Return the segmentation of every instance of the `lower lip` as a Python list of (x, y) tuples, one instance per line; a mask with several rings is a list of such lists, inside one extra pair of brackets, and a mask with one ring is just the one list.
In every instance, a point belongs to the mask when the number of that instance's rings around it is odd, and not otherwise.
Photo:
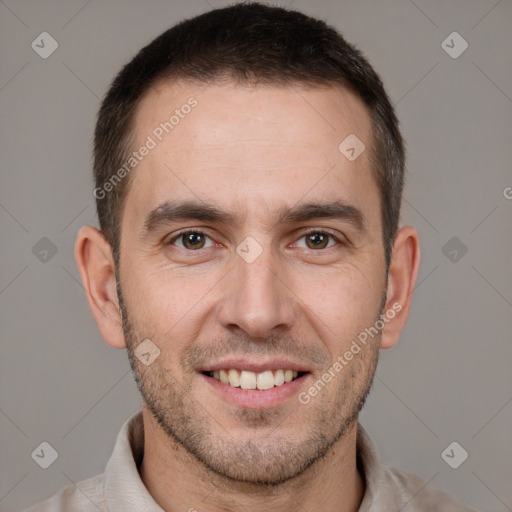
[(281, 404), (287, 399), (297, 394), (302, 386), (304, 386), (311, 374), (307, 373), (292, 381), (279, 386), (275, 386), (267, 390), (246, 390), (228, 385), (212, 377), (203, 374), (199, 374), (209, 386), (225, 400), (237, 406), (249, 409), (259, 409), (275, 407)]

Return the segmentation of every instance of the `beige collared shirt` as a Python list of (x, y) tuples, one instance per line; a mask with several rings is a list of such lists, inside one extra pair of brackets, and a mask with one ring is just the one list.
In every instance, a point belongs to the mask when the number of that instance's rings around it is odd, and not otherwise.
[[(103, 474), (87, 479), (65, 488), (47, 500), (31, 507), (23, 512), (162, 512), (163, 510), (154, 500), (141, 480), (137, 469), (143, 459), (144, 441), (144, 430), (141, 411), (130, 417), (124, 424), (119, 434), (112, 454)], [(366, 482), (366, 488), (359, 512), (474, 512), (443, 492), (431, 488), (420, 478), (380, 464), (373, 444), (361, 425), (359, 425), (357, 447), (358, 454)]]

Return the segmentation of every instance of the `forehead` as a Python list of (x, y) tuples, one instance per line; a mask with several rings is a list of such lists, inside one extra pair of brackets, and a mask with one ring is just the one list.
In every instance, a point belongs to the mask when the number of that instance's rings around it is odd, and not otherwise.
[[(226, 138), (229, 134), (233, 142), (242, 143), (247, 137), (266, 139), (276, 145), (280, 143), (295, 143), (306, 138), (303, 129), (307, 128), (307, 142), (328, 145), (350, 130), (364, 138), (368, 138), (371, 133), (371, 123), (368, 109), (358, 97), (346, 88), (331, 86), (307, 86), (299, 84), (279, 85), (240, 86), (230, 82), (206, 84), (192, 81), (160, 81), (149, 89), (139, 102), (134, 118), (135, 134), (139, 140), (163, 123), (171, 121), (172, 129), (168, 135), (172, 135), (175, 148), (179, 150), (178, 143), (185, 141), (187, 146), (225, 144)], [(198, 104), (190, 110), (186, 105), (192, 101)]]
[[(230, 83), (207, 84), (181, 81), (170, 83), (161, 82), (150, 89), (140, 102), (134, 116), (135, 149), (144, 146), (151, 139), (152, 148), (136, 166), (126, 203), (131, 203), (133, 214), (141, 217), (150, 209), (170, 198), (222, 201), (226, 207), (244, 209), (248, 215), (252, 209), (260, 211), (282, 207), (283, 203), (297, 202), (302, 196), (319, 194), (333, 200), (348, 198), (364, 191), (369, 195), (378, 193), (370, 171), (370, 149), (372, 145), (372, 128), (368, 110), (361, 100), (348, 90), (337, 87), (322, 87), (306, 88), (300, 85), (243, 87)], [(366, 150), (353, 162), (340, 152), (339, 144), (353, 134), (366, 145)]]

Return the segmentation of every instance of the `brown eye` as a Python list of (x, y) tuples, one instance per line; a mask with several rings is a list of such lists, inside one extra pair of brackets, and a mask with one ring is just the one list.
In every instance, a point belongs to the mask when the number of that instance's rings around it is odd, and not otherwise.
[(322, 249), (326, 248), (329, 241), (329, 235), (322, 233), (313, 233), (306, 235), (306, 243), (309, 248), (314, 249)]
[(309, 233), (305, 233), (299, 240), (296, 244), (296, 246), (306, 249), (319, 250), (330, 248), (331, 246), (335, 245), (339, 242), (338, 238), (328, 232), (322, 231), (310, 231)]
[(196, 250), (200, 249), (205, 248), (208, 240), (210, 240), (210, 244), (209, 246), (213, 245), (210, 238), (205, 233), (198, 231), (187, 231), (179, 234), (171, 240), (170, 244), (175, 245), (181, 248), (188, 250)]

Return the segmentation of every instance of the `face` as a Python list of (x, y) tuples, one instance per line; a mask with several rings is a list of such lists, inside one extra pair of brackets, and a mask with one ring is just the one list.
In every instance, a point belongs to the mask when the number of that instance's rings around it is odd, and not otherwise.
[[(204, 467), (236, 481), (276, 484), (297, 476), (334, 447), (354, 423), (370, 387), (378, 356), (379, 334), (372, 339), (340, 370), (336, 364), (361, 332), (374, 325), (382, 311), (387, 286), (378, 189), (370, 172), (371, 124), (366, 108), (353, 94), (341, 89), (261, 86), (248, 88), (225, 84), (212, 85), (175, 83), (156, 86), (140, 103), (135, 117), (137, 149), (151, 139), (156, 143), (135, 169), (123, 212), (118, 289), (130, 362), (146, 405), (170, 440), (178, 442)], [(367, 149), (352, 162), (337, 147), (350, 134), (355, 134)], [(136, 357), (135, 349), (147, 338), (160, 354), (147, 366)], [(181, 107), (179, 120), (168, 133), (157, 128)], [(191, 108), (181, 108), (192, 96), (197, 103)]]

